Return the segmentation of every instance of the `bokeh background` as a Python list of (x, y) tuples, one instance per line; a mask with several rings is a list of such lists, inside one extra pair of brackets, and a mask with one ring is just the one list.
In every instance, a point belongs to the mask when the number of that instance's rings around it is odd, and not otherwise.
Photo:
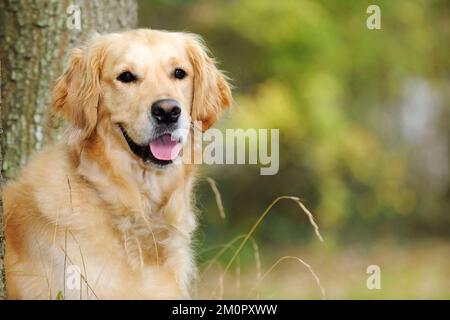
[[(450, 2), (445, 0), (371, 1), (244, 0), (240, 1), (143, 1), (139, 2), (139, 27), (195, 32), (202, 35), (222, 68), (233, 79), (235, 104), (219, 124), (219, 128), (280, 128), (280, 170), (276, 176), (260, 176), (258, 166), (244, 165), (203, 166), (203, 175), (214, 179), (222, 197), (226, 218), (221, 218), (213, 190), (205, 179), (199, 182), (200, 227), (196, 239), (200, 267), (196, 296), (202, 298), (322, 298), (321, 292), (312, 274), (296, 257), (310, 265), (320, 280), (328, 298), (450, 298), (450, 58)], [(241, 239), (231, 241), (247, 232), (272, 201), (280, 195), (299, 196), (315, 217), (325, 241), (319, 242), (305, 215), (293, 201), (283, 200), (276, 204), (255, 232), (254, 242), (250, 241), (222, 279), (221, 275)], [(367, 8), (371, 3), (381, 7), (381, 31), (366, 28)], [(366, 267), (377, 264), (381, 269), (381, 290), (368, 290)]]

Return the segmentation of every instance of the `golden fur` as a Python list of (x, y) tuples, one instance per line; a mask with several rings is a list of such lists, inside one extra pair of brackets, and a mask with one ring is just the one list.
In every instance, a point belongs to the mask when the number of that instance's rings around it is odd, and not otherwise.
[[(134, 141), (145, 141), (148, 124), (148, 107), (159, 98), (172, 98), (179, 101), (187, 124), (195, 120), (202, 121), (204, 131), (215, 122), (221, 111), (231, 104), (231, 93), (225, 77), (215, 66), (198, 37), (191, 34), (140, 29), (95, 37), (86, 47), (73, 50), (67, 71), (57, 80), (54, 88), (52, 110), (66, 119), (69, 125), (63, 141), (40, 152), (22, 171), (20, 176), (5, 187), (3, 195), (6, 239), (6, 257), (7, 297), (11, 299), (55, 299), (60, 292), (66, 299), (120, 299), (189, 298), (189, 281), (195, 273), (191, 248), (191, 235), (196, 226), (196, 219), (192, 204), (192, 191), (196, 169), (190, 164), (175, 163), (166, 168), (149, 165), (133, 154), (116, 124), (121, 123)], [(78, 266), (81, 272), (81, 287), (78, 291), (67, 284), (73, 274), (65, 271), (72, 265)], [(139, 77), (136, 84), (119, 83), (115, 77), (124, 70), (130, 70)], [(182, 80), (175, 80), (171, 75), (173, 68), (181, 66), (189, 76)]]

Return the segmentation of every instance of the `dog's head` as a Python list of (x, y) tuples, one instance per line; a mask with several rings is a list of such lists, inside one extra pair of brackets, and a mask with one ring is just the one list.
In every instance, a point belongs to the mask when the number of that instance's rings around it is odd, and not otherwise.
[(96, 134), (102, 124), (106, 125), (136, 160), (147, 164), (155, 164), (162, 167), (173, 162), (179, 155), (183, 144), (187, 141), (192, 121), (201, 121), (203, 130), (209, 128), (217, 119), (223, 109), (231, 105), (231, 92), (225, 76), (218, 70), (199, 37), (191, 34), (150, 30), (137, 30), (122, 33), (100, 36), (92, 40), (88, 46), (73, 51), (66, 71), (56, 82), (53, 99), (53, 110), (62, 114), (77, 130), (79, 143), (87, 141)]

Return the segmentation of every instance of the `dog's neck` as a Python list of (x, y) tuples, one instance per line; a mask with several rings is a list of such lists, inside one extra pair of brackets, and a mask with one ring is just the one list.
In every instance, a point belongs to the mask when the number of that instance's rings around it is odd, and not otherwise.
[(118, 211), (123, 210), (123, 215), (134, 215), (143, 213), (147, 216), (152, 217), (163, 213), (168, 223), (178, 228), (186, 229), (184, 225), (180, 225), (180, 217), (178, 217), (181, 213), (171, 213), (169, 208), (175, 200), (176, 205), (182, 208), (191, 207), (190, 200), (196, 171), (194, 165), (174, 164), (167, 168), (160, 169), (150, 166), (144, 166), (127, 148), (123, 141), (113, 141), (120, 140), (117, 136), (105, 139), (101, 134), (95, 134), (87, 141), (80, 153), (78, 172), (94, 186), (98, 186), (97, 190), (102, 190), (100, 197)]

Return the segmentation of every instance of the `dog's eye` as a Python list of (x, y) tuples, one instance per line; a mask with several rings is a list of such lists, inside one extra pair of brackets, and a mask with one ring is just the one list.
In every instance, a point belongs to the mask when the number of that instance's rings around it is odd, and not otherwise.
[(117, 81), (118, 80), (124, 83), (128, 83), (136, 80), (136, 77), (130, 72), (127, 71), (122, 73), (117, 77)]
[(174, 73), (174, 77), (178, 79), (182, 79), (186, 77), (187, 75), (187, 73), (182, 69), (179, 68), (175, 69)]

